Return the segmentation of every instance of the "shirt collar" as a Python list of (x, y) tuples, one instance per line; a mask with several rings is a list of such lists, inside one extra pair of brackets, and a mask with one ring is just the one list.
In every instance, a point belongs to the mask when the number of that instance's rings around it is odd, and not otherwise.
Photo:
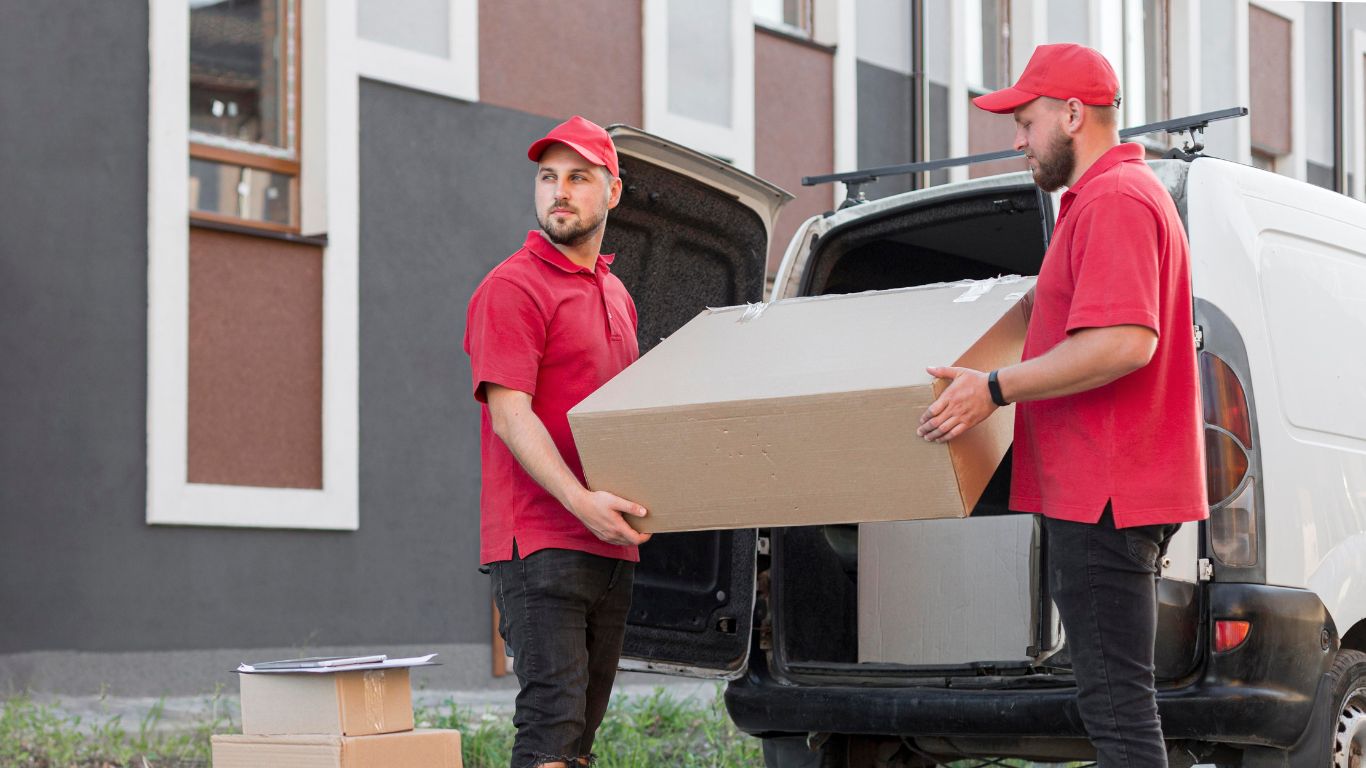
[[(537, 230), (530, 230), (524, 243), (524, 247), (547, 263), (551, 264), (568, 273), (591, 273), (591, 271), (576, 264), (550, 242)], [(597, 264), (597, 270), (601, 272), (607, 272), (615, 257), (614, 254), (599, 254)]]
[(1142, 144), (1135, 143), (1122, 143), (1106, 151), (1092, 164), (1077, 182), (1064, 193), (1064, 197), (1078, 195), (1087, 183), (1122, 162), (1135, 161), (1141, 161), (1145, 156), (1145, 150)]

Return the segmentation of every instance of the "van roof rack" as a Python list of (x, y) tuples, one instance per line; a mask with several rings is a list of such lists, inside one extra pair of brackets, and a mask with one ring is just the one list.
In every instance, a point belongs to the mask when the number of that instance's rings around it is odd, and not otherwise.
[[(802, 177), (803, 187), (841, 181), (846, 185), (846, 198), (841, 208), (868, 201), (863, 194), (862, 186), (887, 176), (905, 175), (1022, 156), (1021, 152), (1012, 149), (946, 159), (878, 167), (867, 169), (826, 175)], [(1165, 132), (1171, 134), (1189, 133), (1189, 138), (1180, 149), (1174, 148), (1168, 156), (1191, 160), (1205, 149), (1200, 138), (1208, 124), (1215, 121), (1245, 116), (1249, 113), (1247, 107), (1233, 107), (1225, 109), (1156, 122), (1119, 131), (1120, 138), (1125, 139), (1150, 133)]]

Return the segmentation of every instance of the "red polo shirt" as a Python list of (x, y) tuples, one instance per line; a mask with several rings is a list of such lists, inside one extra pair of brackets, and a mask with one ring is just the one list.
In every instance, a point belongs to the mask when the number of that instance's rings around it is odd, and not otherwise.
[(1207, 516), (1201, 410), (1194, 338), (1188, 241), (1170, 194), (1145, 163), (1141, 145), (1123, 143), (1103, 154), (1062, 197), (1058, 221), (1036, 284), (1036, 295), (1023, 352), (1025, 360), (1043, 355), (1077, 329), (1126, 325), (1141, 325), (1158, 332), (1157, 349), (1148, 365), (1101, 387), (1062, 397), (1017, 404), (1011, 508), (1065, 520), (1095, 524), (1110, 501), (1117, 527), (1193, 521)]
[(566, 417), (569, 410), (638, 358), (635, 305), (621, 281), (609, 271), (612, 255), (599, 255), (595, 271), (577, 266), (535, 230), (529, 232), (523, 247), (489, 273), (476, 290), (468, 306), (464, 348), (471, 358), (474, 396), (483, 404), (481, 426), (482, 489), (481, 494), (481, 563), (511, 560), (514, 538), (521, 557), (546, 548), (570, 549), (637, 562), (637, 547), (603, 543), (525, 471), (493, 429), (482, 385), (492, 383), (532, 394), (532, 410), (540, 418), (570, 470), (584, 483), (584, 474)]

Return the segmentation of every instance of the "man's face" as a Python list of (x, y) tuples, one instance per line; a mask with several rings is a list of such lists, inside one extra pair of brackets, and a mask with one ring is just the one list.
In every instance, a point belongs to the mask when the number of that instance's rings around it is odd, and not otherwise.
[(540, 158), (535, 187), (535, 201), (538, 223), (552, 242), (561, 245), (576, 245), (591, 237), (605, 226), (607, 211), (618, 203), (621, 181), (614, 179), (609, 183), (607, 170), (595, 165), (564, 144), (556, 143), (547, 148)]
[(1014, 148), (1025, 153), (1035, 182), (1043, 191), (1052, 192), (1067, 184), (1075, 169), (1076, 159), (1073, 139), (1063, 128), (1068, 112), (1050, 99), (1038, 98), (1015, 110), (1016, 130)]

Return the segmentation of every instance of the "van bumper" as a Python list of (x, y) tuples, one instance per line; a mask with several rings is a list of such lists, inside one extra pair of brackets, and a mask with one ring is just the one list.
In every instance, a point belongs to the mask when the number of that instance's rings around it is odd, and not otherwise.
[[(1253, 622), (1248, 639), (1235, 649), (1217, 654), (1207, 645), (1199, 670), (1183, 684), (1159, 690), (1157, 697), (1165, 738), (1290, 748), (1304, 733), (1338, 644), (1337, 632), (1321, 600), (1309, 591), (1247, 584), (1209, 584), (1210, 619), (1239, 619)], [(725, 694), (729, 713), (739, 728), (756, 736), (783, 733), (832, 733), (899, 736), (1085, 738), (1073, 688), (958, 690), (952, 687), (859, 685), (847, 681), (826, 685), (798, 682), (771, 673), (762, 659), (755, 658), (748, 675), (730, 683)]]

